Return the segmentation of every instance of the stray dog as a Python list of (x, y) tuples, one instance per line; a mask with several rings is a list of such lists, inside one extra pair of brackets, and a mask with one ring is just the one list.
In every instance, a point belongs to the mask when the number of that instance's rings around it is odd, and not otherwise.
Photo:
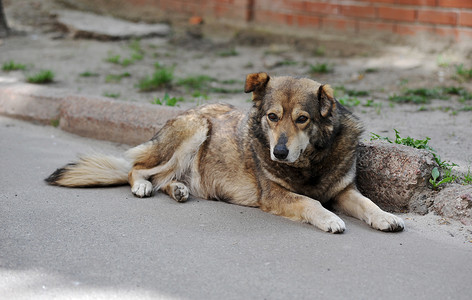
[(357, 147), (362, 128), (359, 120), (342, 106), (334, 97), (331, 87), (306, 78), (272, 77), (265, 73), (256, 73), (246, 76), (245, 93), (252, 92), (253, 105), (248, 114), (242, 112), (229, 105), (211, 104), (192, 109), (171, 120), (150, 140), (127, 151), (126, 159), (102, 155), (85, 156), (75, 163), (69, 164), (57, 170), (46, 179), (49, 184), (70, 187), (107, 186), (130, 183), (133, 194), (139, 197), (148, 197), (155, 191), (160, 190), (179, 202), (185, 202), (190, 195), (201, 198), (224, 201), (245, 206), (258, 207), (264, 211), (294, 220), (310, 223), (327, 232), (342, 233), (345, 229), (345, 223), (334, 213), (326, 209), (321, 205), (331, 201), (335, 209), (364, 221), (374, 228), (384, 231), (401, 231), (404, 227), (404, 221), (395, 215), (385, 212), (358, 191), (355, 184)]

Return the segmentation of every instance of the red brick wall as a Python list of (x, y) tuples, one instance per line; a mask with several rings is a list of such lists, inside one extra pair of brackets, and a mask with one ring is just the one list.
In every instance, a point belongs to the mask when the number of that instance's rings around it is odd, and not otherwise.
[(186, 0), (122, 0), (135, 7), (140, 6), (156, 7), (168, 13), (177, 13), (190, 16), (194, 15), (247, 23), (282, 25), (286, 26), (319, 29), (341, 30), (351, 33), (375, 32), (388, 33), (413, 36), (424, 32), (452, 38), (458, 41), (472, 40), (472, 0), (327, 0)]

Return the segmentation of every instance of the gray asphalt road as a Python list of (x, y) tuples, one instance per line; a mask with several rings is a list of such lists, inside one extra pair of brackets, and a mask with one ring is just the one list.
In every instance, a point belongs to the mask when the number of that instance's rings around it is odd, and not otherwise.
[(443, 233), (430, 231), (428, 226), (413, 216), (406, 219), (407, 230), (400, 233), (383, 233), (370, 229), (359, 221), (343, 216), (348, 230), (340, 236), (322, 232), (309, 225), (296, 223), (255, 209), (195, 199), (181, 205), (162, 195), (144, 199), (134, 198), (127, 187), (88, 189), (70, 189), (48, 186), (42, 180), (58, 167), (72, 160), (76, 154), (92, 151), (121, 152), (125, 147), (73, 136), (51, 127), (44, 127), (0, 117), (1, 158), (0, 209), (0, 299), (56, 299), (134, 299), (440, 299), (471, 299), (472, 247), (469, 243), (455, 243), (446, 241)]

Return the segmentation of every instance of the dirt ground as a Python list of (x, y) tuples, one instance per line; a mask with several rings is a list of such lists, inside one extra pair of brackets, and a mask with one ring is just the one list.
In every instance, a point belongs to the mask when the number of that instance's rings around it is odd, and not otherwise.
[[(353, 42), (338, 39), (334, 36), (317, 40), (296, 41), (272, 36), (268, 38), (247, 30), (239, 31), (223, 28), (173, 27), (174, 32), (170, 37), (115, 41), (101, 41), (89, 39), (72, 39), (55, 25), (54, 10), (65, 8), (51, 0), (4, 0), (8, 22), (16, 34), (0, 41), (0, 65), (11, 60), (26, 65), (26, 71), (0, 71), (0, 82), (25, 82), (28, 75), (44, 69), (52, 70), (55, 74), (54, 81), (48, 84), (51, 88), (67, 89), (80, 94), (96, 95), (113, 98), (118, 101), (151, 102), (168, 96), (184, 98), (176, 104), (183, 109), (210, 102), (227, 102), (242, 108), (250, 107), (250, 95), (243, 93), (244, 80), (247, 73), (265, 71), (272, 75), (291, 75), (308, 77), (335, 87), (338, 99), (344, 99), (349, 107), (365, 124), (364, 139), (370, 139), (370, 132), (393, 138), (395, 128), (405, 137), (409, 136), (420, 139), (427, 137), (431, 138), (430, 144), (442, 158), (458, 164), (456, 172), (466, 174), (472, 163), (472, 100), (463, 100), (458, 95), (447, 95), (446, 99), (429, 99), (430, 103), (420, 104), (398, 103), (388, 99), (394, 95), (400, 95), (409, 89), (423, 88), (460, 87), (472, 94), (472, 79), (459, 76), (456, 70), (461, 63), (467, 69), (472, 68), (472, 50), (434, 41), (422, 39), (416, 43), (388, 43), (375, 39)], [(139, 80), (154, 73), (156, 63), (173, 71), (173, 79), (170, 84), (150, 92), (140, 92), (137, 86)], [(462, 226), (446, 229), (450, 236), (460, 235), (469, 240), (472, 234)], [(127, 58), (131, 59), (130, 65), (111, 63), (106, 60), (119, 55), (120, 62)], [(425, 222), (443, 226), (441, 219), (431, 216), (425, 216)], [(328, 66), (329, 72), (312, 72), (312, 66)], [(137, 52), (141, 57), (132, 59)], [(190, 78), (194, 83), (194, 87), (189, 85)], [(420, 217), (415, 217), (416, 221), (421, 222)]]

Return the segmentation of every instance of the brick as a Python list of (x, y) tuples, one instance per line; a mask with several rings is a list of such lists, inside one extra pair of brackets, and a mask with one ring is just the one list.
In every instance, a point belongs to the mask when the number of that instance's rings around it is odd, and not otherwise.
[(320, 18), (315, 16), (299, 15), (297, 17), (296, 15), (297, 24), (298, 26), (303, 27), (319, 27), (320, 25)]
[(380, 22), (363, 21), (359, 21), (358, 26), (359, 31), (381, 31), (393, 33), (395, 30), (395, 24)]
[(359, 1), (365, 2), (378, 3), (395, 3), (396, 0), (356, 0)]
[(396, 0), (396, 4), (408, 5), (427, 6), (436, 6), (436, 0)]
[(419, 25), (413, 25), (397, 24), (395, 29), (395, 33), (403, 35), (415, 35), (423, 33), (434, 33), (434, 28), (430, 27), (431, 26)]
[(374, 18), (375, 16), (375, 8), (372, 6), (356, 6), (346, 5), (342, 5), (340, 6), (341, 10), (341, 14), (345, 16), (353, 17), (368, 18)]
[(286, 10), (289, 11), (293, 12), (295, 11), (300, 12), (304, 12), (305, 11), (306, 1), (299, 1), (287, 0), (283, 0), (282, 5), (281, 7)]
[(460, 19), (459, 25), (464, 26), (471, 26), (472, 28), (472, 12), (466, 12), (462, 11), (461, 13), (460, 11), (460, 15), (459, 19)]
[(307, 2), (305, 8), (307, 13), (315, 13), (320, 14), (335, 15), (339, 14), (340, 10), (340, 6), (339, 5), (331, 4), (323, 2)]
[(472, 8), (472, 1), (468, 0), (438, 0), (438, 6), (443, 7), (466, 8)]
[(457, 13), (455, 12), (446, 12), (430, 10), (421, 10), (419, 11), (418, 12), (418, 21), (426, 23), (436, 24), (455, 25), (457, 24)]
[(257, 11), (256, 9), (254, 17), (255, 22), (260, 23), (268, 23), (275, 24), (292, 25), (293, 23), (293, 16), (285, 14), (275, 12), (271, 11)]
[(349, 32), (354, 32), (357, 30), (356, 21), (347, 19), (337, 18), (328, 17), (324, 17), (321, 22), (324, 29), (332, 29), (343, 30)]
[(412, 9), (393, 8), (391, 7), (379, 7), (378, 10), (378, 16), (382, 19), (392, 20), (397, 21), (408, 21), (412, 22), (415, 21), (416, 15), (416, 11)]

